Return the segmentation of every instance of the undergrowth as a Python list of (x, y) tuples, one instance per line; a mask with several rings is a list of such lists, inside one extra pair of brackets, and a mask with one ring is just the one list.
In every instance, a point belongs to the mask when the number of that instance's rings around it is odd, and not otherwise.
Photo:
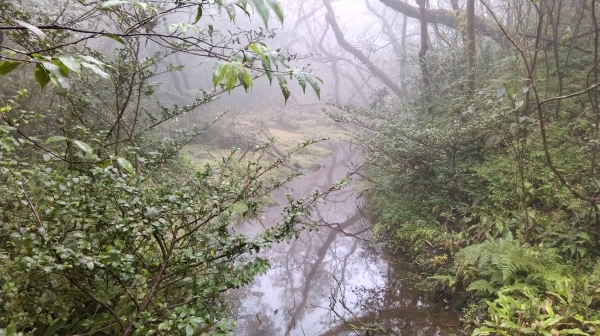
[[(356, 133), (355, 139), (362, 147), (367, 167), (369, 208), (376, 218), (373, 230), (376, 237), (390, 249), (409, 261), (419, 274), (425, 287), (435, 298), (452, 301), (456, 310), (461, 311), (462, 333), (476, 335), (597, 335), (600, 329), (600, 212), (596, 204), (575, 195), (573, 190), (599, 195), (598, 157), (595, 153), (598, 135), (594, 125), (595, 115), (588, 97), (580, 96), (564, 101), (557, 113), (548, 115), (542, 136), (528, 86), (524, 86), (514, 66), (514, 58), (502, 56), (502, 51), (489, 48), (496, 66), (478, 70), (478, 78), (483, 78), (476, 93), (468, 97), (461, 92), (461, 81), (441, 77), (436, 83), (434, 99), (425, 105), (422, 94), (391, 101), (384, 92), (374, 96), (372, 105), (366, 108), (348, 105), (338, 107), (341, 112), (330, 115), (336, 120), (361, 126), (365, 131)], [(590, 66), (589, 55), (574, 53), (572, 77), (564, 78), (566, 93), (582, 83), (575, 77)], [(555, 94), (556, 78), (549, 77), (544, 87), (537, 87), (542, 96)], [(452, 63), (441, 53), (429, 56), (433, 64)], [(546, 154), (550, 155), (557, 170), (553, 171), (548, 164)], [(424, 88), (413, 83), (416, 92)], [(432, 65), (432, 76), (439, 76)], [(565, 181), (556, 178), (559, 172)], [(548, 105), (548, 112), (556, 107)]]

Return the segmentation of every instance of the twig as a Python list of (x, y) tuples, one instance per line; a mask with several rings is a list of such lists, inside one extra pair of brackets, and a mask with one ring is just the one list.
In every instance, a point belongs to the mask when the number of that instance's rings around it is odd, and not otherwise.
[(291, 330), (292, 326), (295, 328), (295, 319), (293, 315), (292, 316), (291, 311), (295, 309), (295, 304), (296, 306), (295, 300), (294, 298), (294, 304), (292, 308), (286, 312), (291, 316), (292, 320), (290, 324), (289, 330)]

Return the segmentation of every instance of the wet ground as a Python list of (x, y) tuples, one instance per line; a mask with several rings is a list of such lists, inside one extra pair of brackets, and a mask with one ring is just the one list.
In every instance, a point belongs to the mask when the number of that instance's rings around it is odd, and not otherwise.
[[(239, 322), (235, 335), (248, 336), (275, 335), (366, 335), (366, 330), (371, 329), (370, 335), (451, 335), (458, 332), (458, 320), (455, 314), (442, 305), (424, 301), (417, 292), (411, 290), (408, 273), (404, 265), (371, 244), (369, 234), (370, 223), (361, 211), (362, 202), (354, 187), (350, 186), (329, 195), (325, 203), (317, 204), (312, 219), (319, 221), (319, 231), (303, 232), (299, 238), (289, 243), (281, 243), (260, 255), (270, 260), (272, 267), (268, 272), (243, 289), (229, 293), (229, 297), (234, 299), (234, 317)], [(285, 194), (289, 192), (296, 197), (307, 195), (316, 188), (327, 189), (330, 185), (351, 173), (359, 158), (350, 145), (341, 145), (332, 150), (332, 154), (321, 162), (321, 168), (295, 180), (284, 189), (273, 194), (273, 198), (282, 205), (286, 203)], [(277, 220), (281, 210), (280, 206), (268, 208), (262, 215), (264, 223)], [(244, 230), (250, 232), (261, 223), (246, 223)], [(353, 333), (350, 325), (364, 329)]]

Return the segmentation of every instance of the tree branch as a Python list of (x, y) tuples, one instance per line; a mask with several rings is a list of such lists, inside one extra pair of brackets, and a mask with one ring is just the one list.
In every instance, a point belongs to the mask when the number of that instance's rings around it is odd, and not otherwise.
[(333, 29), (336, 39), (341, 47), (353, 55), (368, 68), (370, 72), (398, 96), (402, 96), (403, 93), (401, 88), (381, 69), (375, 65), (372, 61), (357, 48), (353, 46), (346, 40), (336, 20), (334, 11), (329, 0), (322, 0), (327, 10), (326, 19)]
[[(453, 11), (442, 9), (427, 9), (427, 21), (430, 23), (440, 24), (453, 29), (459, 29), (458, 19)], [(493, 21), (480, 16), (475, 16), (475, 27), (478, 33), (491, 38), (498, 43), (504, 41), (504, 36)], [(419, 8), (410, 5), (406, 2), (399, 0), (380, 0), (381, 3), (407, 16), (415, 19), (419, 19)]]

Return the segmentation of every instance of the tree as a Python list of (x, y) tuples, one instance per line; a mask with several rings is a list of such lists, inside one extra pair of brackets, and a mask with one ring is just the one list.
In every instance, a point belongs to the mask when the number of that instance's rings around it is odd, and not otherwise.
[[(407, 59), (413, 58), (418, 63), (424, 85), (435, 91), (435, 85), (428, 84), (427, 65), (428, 50), (435, 48), (432, 52), (441, 52), (441, 50), (452, 50), (457, 42), (454, 37), (459, 33), (464, 39), (465, 49), (471, 48), (468, 56), (470, 68), (465, 83), (472, 83), (475, 54), (472, 44), (467, 43), (466, 24), (459, 22), (467, 16), (461, 14), (458, 2), (452, 1), (454, 12), (443, 8), (443, 4), (438, 3), (441, 8), (434, 8), (427, 2), (417, 1), (418, 7), (413, 7), (406, 2), (382, 1), (379, 7), (366, 0), (365, 5), (369, 12), (364, 15), (363, 19), (373, 22), (373, 26), (381, 25), (381, 30), (378, 36), (366, 37), (367, 32), (363, 33), (364, 36), (349, 38), (354, 32), (350, 29), (343, 27), (343, 22), (336, 17), (335, 7), (329, 2), (324, 1), (327, 26), (320, 30), (321, 38), (311, 43), (321, 46), (330, 27), (338, 48), (344, 49), (342, 53), (330, 46), (326, 52), (322, 47), (317, 51), (326, 54), (331, 69), (339, 72), (341, 58), (344, 63), (352, 63), (355, 58), (360, 65), (354, 68), (359, 72), (368, 73), (360, 79), (373, 78), (377, 80), (398, 97), (402, 97), (406, 94), (407, 73), (414, 70), (406, 67)], [(473, 15), (467, 17), (472, 19), (471, 32), (474, 36), (477, 31), (483, 36), (490, 35), (489, 31), (494, 30), (494, 41), (505, 41), (493, 21), (474, 15), (474, 5), (469, 7)], [(421, 39), (417, 50), (412, 53), (407, 51), (407, 27), (412, 28), (414, 33), (419, 35)], [(419, 32), (415, 31), (415, 25), (408, 25), (409, 18), (418, 18)], [(401, 28), (397, 25), (396, 18), (400, 12), (404, 18)], [(392, 14), (386, 13), (386, 9), (393, 9)], [(432, 43), (431, 38), (435, 38), (438, 43)], [(418, 47), (409, 43), (409, 48)], [(314, 61), (323, 61), (314, 57)], [(316, 21), (313, 25), (321, 25)], [(432, 34), (428, 31), (432, 27)], [(334, 78), (340, 77), (334, 74)]]
[(427, 64), (425, 57), (428, 49), (429, 49), (428, 44), (429, 37), (428, 36), (427, 9), (426, 11), (425, 6), (427, 0), (419, 0), (420, 22), (420, 48), (418, 56), (419, 56), (419, 65), (421, 69), (423, 80), (424, 85), (426, 90), (430, 90), (431, 86)]
[(467, 0), (466, 13), (466, 19), (467, 23), (466, 32), (466, 38), (467, 42), (466, 51), (466, 75), (465, 84), (466, 90), (468, 94), (472, 94), (475, 89), (475, 80), (474, 65), (476, 53), (475, 46), (476, 48), (475, 39), (475, 11), (474, 0)]
[(378, 67), (366, 56), (359, 50), (346, 41), (335, 19), (335, 14), (329, 0), (322, 0), (327, 10), (327, 14), (326, 19), (331, 27), (340, 46), (353, 55), (362, 63), (366, 66), (366, 68), (370, 71), (397, 95), (402, 95), (402, 91), (400, 87), (390, 79), (386, 73)]

